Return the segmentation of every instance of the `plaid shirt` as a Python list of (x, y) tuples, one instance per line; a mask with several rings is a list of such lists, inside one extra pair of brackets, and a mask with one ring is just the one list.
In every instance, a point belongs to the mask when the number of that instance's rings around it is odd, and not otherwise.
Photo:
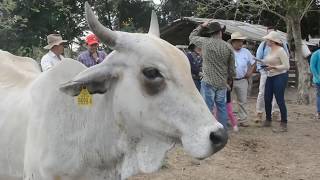
[(88, 50), (87, 50), (83, 52), (78, 56), (78, 61), (84, 64), (85, 66), (90, 67), (100, 63), (105, 59), (106, 55), (106, 53), (102, 51), (97, 51), (98, 55), (98, 59), (97, 61), (93, 58)]
[(202, 49), (203, 63), (203, 81), (217, 88), (227, 88), (227, 82), (228, 78), (235, 77), (235, 61), (234, 57), (233, 48), (227, 43), (221, 39), (213, 37), (200, 37), (200, 33), (203, 28), (200, 26), (193, 30), (189, 37), (190, 42), (194, 44)]

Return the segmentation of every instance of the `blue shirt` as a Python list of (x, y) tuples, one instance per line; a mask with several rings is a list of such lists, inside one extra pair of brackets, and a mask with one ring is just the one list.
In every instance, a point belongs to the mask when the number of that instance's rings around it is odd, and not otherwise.
[(97, 51), (98, 56), (98, 60), (97, 61), (92, 57), (91, 53), (87, 50), (80, 53), (80, 55), (78, 57), (78, 61), (84, 64), (85, 66), (90, 67), (100, 63), (105, 59), (106, 55), (106, 53), (102, 51)]
[(310, 60), (310, 68), (311, 72), (313, 75), (313, 83), (318, 84), (320, 84), (320, 49), (319, 49), (313, 53)]
[[(266, 59), (265, 58), (269, 53), (271, 49), (270, 48), (266, 43), (266, 41), (262, 41), (264, 42), (261, 42), (257, 50), (256, 54), (256, 58), (262, 60)], [(288, 47), (286, 42), (283, 42), (283, 47), (289, 57), (289, 52)], [(260, 63), (257, 63), (257, 69), (258, 71), (262, 69)]]
[(234, 51), (235, 57), (236, 76), (236, 78), (241, 79), (239, 78), (244, 78), (247, 73), (249, 67), (255, 63), (254, 59), (253, 61), (253, 56), (249, 50), (245, 48), (241, 48), (240, 50), (236, 51), (236, 50)]

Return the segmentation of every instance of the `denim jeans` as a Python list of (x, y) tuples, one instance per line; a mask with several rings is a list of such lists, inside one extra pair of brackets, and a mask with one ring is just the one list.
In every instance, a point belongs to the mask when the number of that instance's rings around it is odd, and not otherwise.
[(193, 80), (196, 86), (196, 87), (200, 93), (201, 85), (201, 80), (197, 80), (195, 79)]
[(273, 95), (275, 96), (277, 104), (278, 104), (280, 110), (281, 116), (281, 122), (286, 123), (287, 123), (287, 110), (284, 98), (285, 89), (287, 85), (288, 79), (288, 73), (283, 73), (278, 75), (270, 77), (267, 77), (265, 88), (265, 94), (264, 96), (265, 100), (266, 120), (271, 121), (271, 115), (272, 105)]
[(317, 102), (317, 112), (320, 113), (320, 84), (315, 84), (316, 88)]
[[(267, 77), (267, 72), (263, 70), (260, 70), (260, 76), (259, 91), (257, 99), (256, 110), (257, 113), (264, 113), (265, 111), (265, 102), (264, 97), (265, 89), (265, 85)], [(274, 97), (272, 98), (274, 98), (272, 102), (272, 113), (275, 112), (279, 112), (279, 109), (276, 103), (276, 101)]]
[(223, 125), (226, 130), (227, 126), (227, 119), (226, 100), (226, 96), (227, 88), (217, 88), (203, 81), (201, 81), (201, 94), (205, 101), (210, 111), (213, 112), (214, 107), (216, 104), (217, 114), (217, 118), (219, 122)]

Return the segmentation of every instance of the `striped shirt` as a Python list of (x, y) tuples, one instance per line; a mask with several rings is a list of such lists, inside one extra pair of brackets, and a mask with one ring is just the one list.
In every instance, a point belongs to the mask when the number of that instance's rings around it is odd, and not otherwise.
[(96, 60), (92, 57), (91, 53), (87, 50), (80, 53), (80, 55), (78, 57), (78, 61), (84, 64), (85, 66), (90, 67), (100, 63), (105, 59), (106, 55), (106, 53), (102, 51), (97, 51), (98, 55), (98, 60)]
[(227, 88), (227, 82), (228, 78), (232, 78), (235, 77), (235, 61), (234, 57), (233, 48), (227, 43), (221, 39), (213, 37), (202, 37), (199, 35), (202, 27), (200, 26), (193, 30), (189, 37), (190, 42), (194, 44), (202, 49), (203, 63), (203, 81), (217, 88)]

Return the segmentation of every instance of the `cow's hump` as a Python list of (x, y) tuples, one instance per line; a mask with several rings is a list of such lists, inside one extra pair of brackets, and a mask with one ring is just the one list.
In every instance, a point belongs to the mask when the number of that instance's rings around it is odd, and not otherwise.
[(35, 60), (31, 59), (32, 58), (16, 56), (6, 51), (4, 51), (0, 50), (0, 89), (9, 88), (7, 89), (14, 88), (24, 88), (41, 73), (40, 67)]

